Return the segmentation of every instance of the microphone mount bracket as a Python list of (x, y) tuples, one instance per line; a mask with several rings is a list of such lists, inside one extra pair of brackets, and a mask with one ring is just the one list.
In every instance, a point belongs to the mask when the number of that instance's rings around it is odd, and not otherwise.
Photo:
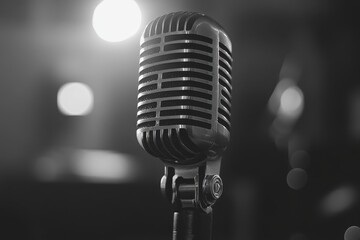
[(173, 206), (175, 211), (180, 211), (184, 209), (198, 209), (206, 213), (210, 213), (212, 210), (212, 206), (221, 195), (223, 191), (223, 183), (219, 175), (220, 171), (221, 159), (220, 155), (213, 157), (209, 157), (199, 165), (193, 166), (166, 165), (164, 175), (161, 180), (161, 189), (166, 198), (170, 201)]

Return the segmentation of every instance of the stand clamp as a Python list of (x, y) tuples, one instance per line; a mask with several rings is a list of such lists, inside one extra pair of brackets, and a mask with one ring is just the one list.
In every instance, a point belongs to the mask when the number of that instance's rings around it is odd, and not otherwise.
[(208, 159), (200, 165), (194, 166), (170, 166), (172, 165), (165, 166), (165, 173), (161, 180), (161, 189), (166, 198), (170, 201), (173, 206), (175, 211), (191, 208), (194, 209), (201, 209), (203, 212), (208, 213), (212, 211), (212, 206), (222, 194), (223, 190), (223, 183), (219, 175), (221, 162), (221, 157), (215, 157), (217, 158)]

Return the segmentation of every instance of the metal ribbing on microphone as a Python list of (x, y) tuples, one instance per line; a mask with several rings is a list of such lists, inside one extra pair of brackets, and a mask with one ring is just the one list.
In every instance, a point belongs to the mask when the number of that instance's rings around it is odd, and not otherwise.
[(232, 63), (231, 44), (230, 40), (219, 24), (203, 14), (187, 12), (178, 12), (161, 16), (148, 24), (142, 36), (141, 41), (137, 114), (137, 137), (140, 144), (146, 151), (170, 164), (191, 165), (203, 161), (207, 156), (220, 154), (226, 147), (230, 139), (231, 97), (231, 79)]

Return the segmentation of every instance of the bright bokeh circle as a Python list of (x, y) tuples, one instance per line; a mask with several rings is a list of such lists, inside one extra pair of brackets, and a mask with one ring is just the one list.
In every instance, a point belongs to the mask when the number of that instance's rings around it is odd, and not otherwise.
[(306, 171), (300, 168), (295, 168), (291, 170), (290, 170), (287, 176), (287, 183), (289, 187), (295, 190), (298, 190), (302, 188), (306, 185), (308, 177)]
[(110, 42), (118, 42), (126, 39), (130, 37), (135, 34), (138, 30), (140, 26), (141, 22), (141, 12), (139, 7), (134, 0), (104, 0), (98, 4), (94, 11), (93, 18), (93, 27), (98, 36), (104, 40)]
[(80, 116), (89, 114), (92, 111), (93, 107), (94, 98), (93, 93), (89, 86), (85, 84), (77, 82), (70, 83), (66, 83), (59, 89), (57, 97), (57, 101), (58, 107), (61, 113), (65, 115), (74, 116)]
[(303, 105), (303, 94), (301, 90), (297, 87), (293, 86), (288, 88), (282, 93), (280, 100), (280, 110), (284, 113), (290, 115), (296, 114), (296, 113), (300, 111)]

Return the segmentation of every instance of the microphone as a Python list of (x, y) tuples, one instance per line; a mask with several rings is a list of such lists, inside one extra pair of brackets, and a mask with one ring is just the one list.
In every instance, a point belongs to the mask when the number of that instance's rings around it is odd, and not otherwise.
[(185, 217), (174, 217), (174, 231), (179, 231), (177, 224), (182, 219), (197, 219), (197, 216), (193, 217), (193, 213), (188, 213), (187, 209), (196, 209), (206, 214), (211, 213), (211, 207), (221, 195), (223, 186), (220, 176), (221, 154), (226, 148), (230, 140), (231, 116), (231, 97), (232, 47), (230, 39), (219, 24), (204, 14), (189, 12), (175, 12), (156, 18), (147, 25), (140, 40), (140, 59), (137, 114), (137, 128), (136, 133), (139, 144), (150, 154), (160, 159), (165, 165), (165, 173), (161, 181), (161, 188), (163, 192), (173, 205), (176, 213), (187, 212)]

